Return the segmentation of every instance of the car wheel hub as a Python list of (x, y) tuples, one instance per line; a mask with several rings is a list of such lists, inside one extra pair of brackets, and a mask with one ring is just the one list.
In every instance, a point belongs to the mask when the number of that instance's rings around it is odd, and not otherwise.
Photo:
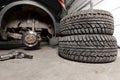
[(35, 43), (37, 39), (36, 35), (32, 34), (29, 34), (25, 36), (25, 41), (30, 44), (31, 44)]
[(36, 32), (30, 31), (29, 31), (23, 34), (23, 42), (26, 46), (31, 47), (32, 47), (38, 44), (39, 42), (40, 41), (38, 36)]

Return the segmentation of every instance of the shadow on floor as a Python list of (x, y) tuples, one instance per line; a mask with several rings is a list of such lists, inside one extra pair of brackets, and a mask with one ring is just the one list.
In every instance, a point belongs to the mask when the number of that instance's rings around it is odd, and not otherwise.
[(40, 47), (39, 48), (33, 49), (35, 48), (31, 49), (33, 48), (28, 48), (23, 45), (22, 41), (16, 40), (14, 41), (7, 41), (9, 42), (5, 41), (0, 41), (0, 50), (5, 50), (16, 49), (21, 48), (19, 49), (30, 50), (36, 50), (41, 49), (41, 47), (50, 46), (48, 47), (56, 48), (57, 46), (58, 45), (54, 46), (49, 45), (49, 43), (47, 42), (42, 42), (40, 43)]

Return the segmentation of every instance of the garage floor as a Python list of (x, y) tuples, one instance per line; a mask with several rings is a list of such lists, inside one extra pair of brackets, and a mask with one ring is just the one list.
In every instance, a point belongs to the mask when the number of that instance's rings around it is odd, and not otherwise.
[[(118, 57), (116, 61), (111, 63), (99, 64), (95, 64), (81, 63), (69, 61), (59, 57), (57, 54), (58, 52), (57, 48), (58, 47), (54, 48), (48, 46), (46, 47), (42, 47), (41, 49), (37, 50), (28, 50), (18, 49), (4, 50), (0, 50), (0, 54), (3, 54), (8, 53), (8, 52), (13, 50), (26, 52), (27, 53), (31, 55), (34, 55), (34, 57), (32, 60), (26, 59), (18, 59), (10, 60), (2, 62), (0, 62), (0, 80), (120, 80), (120, 58), (119, 54)], [(120, 54), (120, 49), (119, 52)]]

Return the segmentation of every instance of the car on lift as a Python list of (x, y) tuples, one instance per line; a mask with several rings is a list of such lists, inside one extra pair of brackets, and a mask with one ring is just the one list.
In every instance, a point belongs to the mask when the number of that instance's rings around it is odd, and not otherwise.
[(26, 47), (32, 48), (35, 47), (39, 47), (39, 43), (42, 41), (46, 41), (47, 42), (54, 37), (56, 37), (59, 33), (59, 23), (62, 15), (63, 7), (64, 9), (64, 4), (62, 0), (0, 0), (0, 41), (5, 41), (18, 40), (22, 40), (22, 41)]

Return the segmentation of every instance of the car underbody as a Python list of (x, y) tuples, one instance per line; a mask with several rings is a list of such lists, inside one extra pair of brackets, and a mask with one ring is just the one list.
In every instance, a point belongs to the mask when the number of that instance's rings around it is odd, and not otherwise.
[[(40, 43), (38, 42), (44, 41), (49, 42), (50, 39), (56, 36), (56, 28), (55, 30), (56, 25), (55, 25), (58, 21), (59, 23), (59, 19), (56, 18), (55, 14), (61, 15), (59, 14), (55, 12), (54, 12), (48, 8), (44, 7), (43, 6), (41, 7), (43, 8), (37, 7), (42, 5), (39, 4), (39, 5), (35, 3), (34, 5), (32, 2), (28, 1), (25, 0), (26, 3), (28, 3), (28, 4), (24, 4), (24, 1), (19, 1), (22, 3), (20, 4), (19, 4), (18, 0), (15, 4), (15, 2), (13, 2), (15, 6), (9, 8), (4, 14), (2, 17), (3, 12), (2, 14), (1, 12), (2, 20), (0, 22), (1, 24), (0, 39), (2, 41), (18, 40), (22, 40), (24, 44), (28, 47), (34, 47), (38, 44)], [(12, 3), (10, 3), (11, 5), (12, 6)], [(16, 5), (17, 4), (18, 4), (20, 5)], [(45, 8), (45, 10), (43, 9)], [(4, 13), (4, 9), (3, 11)], [(1, 11), (2, 12), (2, 9)]]

